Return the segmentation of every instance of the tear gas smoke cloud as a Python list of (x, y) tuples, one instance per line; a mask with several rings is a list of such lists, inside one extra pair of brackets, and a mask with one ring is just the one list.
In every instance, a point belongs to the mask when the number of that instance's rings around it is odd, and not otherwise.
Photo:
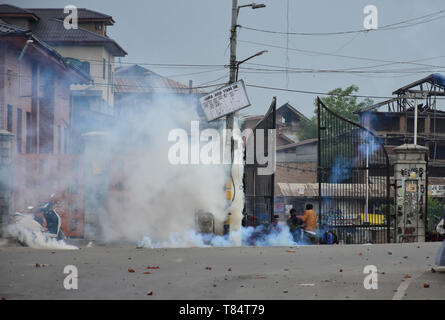
[(114, 241), (118, 240), (137, 241), (147, 236), (157, 241), (167, 241), (174, 234), (194, 229), (195, 213), (200, 209), (210, 212), (214, 215), (216, 224), (222, 224), (226, 217), (226, 203), (224, 190), (227, 174), (224, 165), (171, 165), (168, 160), (168, 151), (172, 143), (168, 141), (168, 133), (175, 128), (188, 129), (191, 121), (199, 118), (189, 99), (171, 95), (154, 100), (148, 106), (130, 98), (123, 102), (125, 107), (139, 112), (126, 112), (119, 122), (120, 124), (107, 134), (107, 142), (94, 152), (85, 153), (87, 163), (106, 163), (121, 155), (125, 158), (120, 170), (110, 170), (110, 181), (119, 181), (121, 186), (115, 197), (110, 193), (107, 209), (108, 221), (100, 221), (108, 227), (104, 232), (104, 240)]
[(162, 241), (156, 241), (145, 235), (139, 243), (139, 246), (150, 248), (157, 248), (168, 247), (177, 248), (184, 247), (215, 246), (220, 247), (235, 246), (240, 245), (236, 242), (239, 240), (241, 245), (248, 246), (291, 246), (304, 245), (304, 242), (295, 242), (291, 233), (287, 225), (280, 225), (281, 229), (277, 232), (268, 230), (267, 227), (261, 226), (256, 228), (250, 227), (245, 227), (233, 232), (230, 237), (226, 236), (221, 236), (210, 234), (200, 234), (193, 230), (189, 230), (179, 233), (171, 233), (167, 239)]
[(12, 224), (7, 227), (7, 232), (9, 236), (13, 237), (23, 244), (30, 247), (37, 249), (54, 249), (75, 250), (79, 248), (72, 245), (69, 245), (62, 240), (58, 240), (54, 238), (48, 236), (41, 232), (37, 232), (27, 228), (25, 226), (15, 223), (17, 224)]

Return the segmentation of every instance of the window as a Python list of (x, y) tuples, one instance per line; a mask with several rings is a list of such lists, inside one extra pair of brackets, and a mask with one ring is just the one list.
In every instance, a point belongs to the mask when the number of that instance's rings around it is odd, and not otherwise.
[(104, 28), (103, 27), (102, 23), (96, 23), (95, 25), (95, 29), (99, 31), (100, 31)]
[(108, 85), (111, 89), (112, 93), (113, 91), (113, 85), (112, 70), (112, 66), (110, 61), (108, 64)]
[(25, 141), (26, 147), (26, 153), (31, 153), (31, 116), (31, 112), (26, 112), (26, 143)]
[(58, 154), (61, 154), (62, 148), (62, 129), (61, 125), (58, 125), (57, 128), (57, 135), (58, 147), (57, 145), (58, 150)]
[(103, 78), (105, 81), (106, 77), (106, 66), (107, 62), (106, 64), (106, 60), (107, 59), (103, 58)]
[(81, 70), (85, 72), (86, 74), (90, 75), (90, 62), (86, 61), (83, 61), (81, 64)]
[(67, 154), (68, 152), (68, 128), (64, 128), (64, 153)]
[(17, 153), (22, 153), (22, 110), (23, 109), (19, 108), (17, 110), (17, 142), (16, 140), (17, 146)]
[(7, 131), (11, 132), (12, 134), (12, 124), (13, 118), (12, 120), (13, 114), (13, 108), (12, 106), (8, 104), (7, 109)]

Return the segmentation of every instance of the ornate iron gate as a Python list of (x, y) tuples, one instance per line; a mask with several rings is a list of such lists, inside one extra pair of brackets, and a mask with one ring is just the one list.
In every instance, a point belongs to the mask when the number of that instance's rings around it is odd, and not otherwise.
[[(244, 183), (245, 201), (243, 225), (246, 226), (269, 225), (272, 220), (274, 209), (274, 173), (266, 175), (258, 174), (258, 168), (268, 166), (258, 163), (257, 158), (257, 129), (264, 129), (264, 154), (271, 152), (275, 153), (275, 143), (274, 150), (268, 150), (268, 144), (269, 134), (275, 134), (276, 122), (276, 98), (274, 97), (268, 111), (262, 120), (257, 124), (253, 130), (253, 135), (249, 139), (247, 143), (254, 143), (254, 164), (246, 163), (244, 167)], [(275, 140), (274, 135), (269, 138)]]
[(349, 244), (374, 243), (386, 243), (391, 241), (390, 234), (390, 168), (388, 156), (383, 144), (378, 137), (365, 128), (336, 114), (325, 106), (322, 100), (318, 97), (318, 156), (319, 212), (320, 231), (331, 230), (337, 234), (339, 242)]

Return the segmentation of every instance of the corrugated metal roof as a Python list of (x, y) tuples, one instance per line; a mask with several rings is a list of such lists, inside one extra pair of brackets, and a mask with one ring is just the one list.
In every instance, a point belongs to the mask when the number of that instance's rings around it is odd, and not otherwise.
[[(118, 68), (116, 68), (115, 77), (114, 76), (115, 93), (154, 93), (152, 92), (161, 93), (189, 93), (189, 87), (186, 85), (171, 79), (162, 76), (138, 65), (134, 65)], [(192, 93), (205, 93), (204, 91), (197, 89), (192, 89)]]
[(309, 139), (297, 142), (296, 143), (292, 143), (277, 147), (276, 150), (278, 151), (292, 148), (297, 147), (303, 145), (315, 143), (319, 142), (318, 141), (318, 139), (316, 138), (312, 139)]
[[(360, 184), (356, 183), (350, 184), (344, 184), (324, 183), (322, 189), (322, 197), (340, 197), (345, 198), (352, 197), (356, 198), (358, 197), (366, 197), (366, 184)], [(318, 197), (318, 183), (308, 183), (304, 184), (296, 183), (288, 183), (276, 182), (277, 188), (275, 196), (294, 197), (307, 197), (311, 198)], [(368, 186), (369, 195), (376, 197), (386, 197), (386, 188), (384, 188), (380, 185), (370, 183)]]

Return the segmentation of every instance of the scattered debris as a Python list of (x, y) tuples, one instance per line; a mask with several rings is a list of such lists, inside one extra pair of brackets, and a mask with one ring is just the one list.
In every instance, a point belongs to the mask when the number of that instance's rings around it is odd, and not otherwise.
[(143, 272), (143, 274), (151, 274), (151, 272), (145, 271), (147, 272)]
[(404, 278), (409, 279), (407, 278), (411, 278), (412, 277), (408, 274), (405, 274)]
[(428, 288), (431, 286), (429, 284), (425, 283), (424, 284), (424, 288)]
[(307, 287), (312, 287), (316, 285), (313, 283), (307, 283), (305, 284), (300, 284), (300, 286)]
[(263, 276), (256, 276), (255, 279), (265, 279), (265, 277)]
[(146, 294), (151, 296), (152, 294), (153, 296), (153, 291), (148, 291)]
[(128, 272), (133, 273), (136, 271), (132, 268), (128, 268)]
[(149, 270), (156, 269), (160, 269), (160, 267), (158, 266), (148, 266), (145, 268)]
[(292, 253), (297, 251), (295, 250), (288, 250), (290, 249), (286, 250), (286, 252)]
[(431, 272), (434, 273), (437, 271), (433, 268), (431, 268)]
[(210, 267), (206, 266), (205, 269), (208, 270), (212, 270), (212, 267)]
[(93, 245), (94, 244), (90, 241), (87, 245), (87, 247), (92, 247)]

